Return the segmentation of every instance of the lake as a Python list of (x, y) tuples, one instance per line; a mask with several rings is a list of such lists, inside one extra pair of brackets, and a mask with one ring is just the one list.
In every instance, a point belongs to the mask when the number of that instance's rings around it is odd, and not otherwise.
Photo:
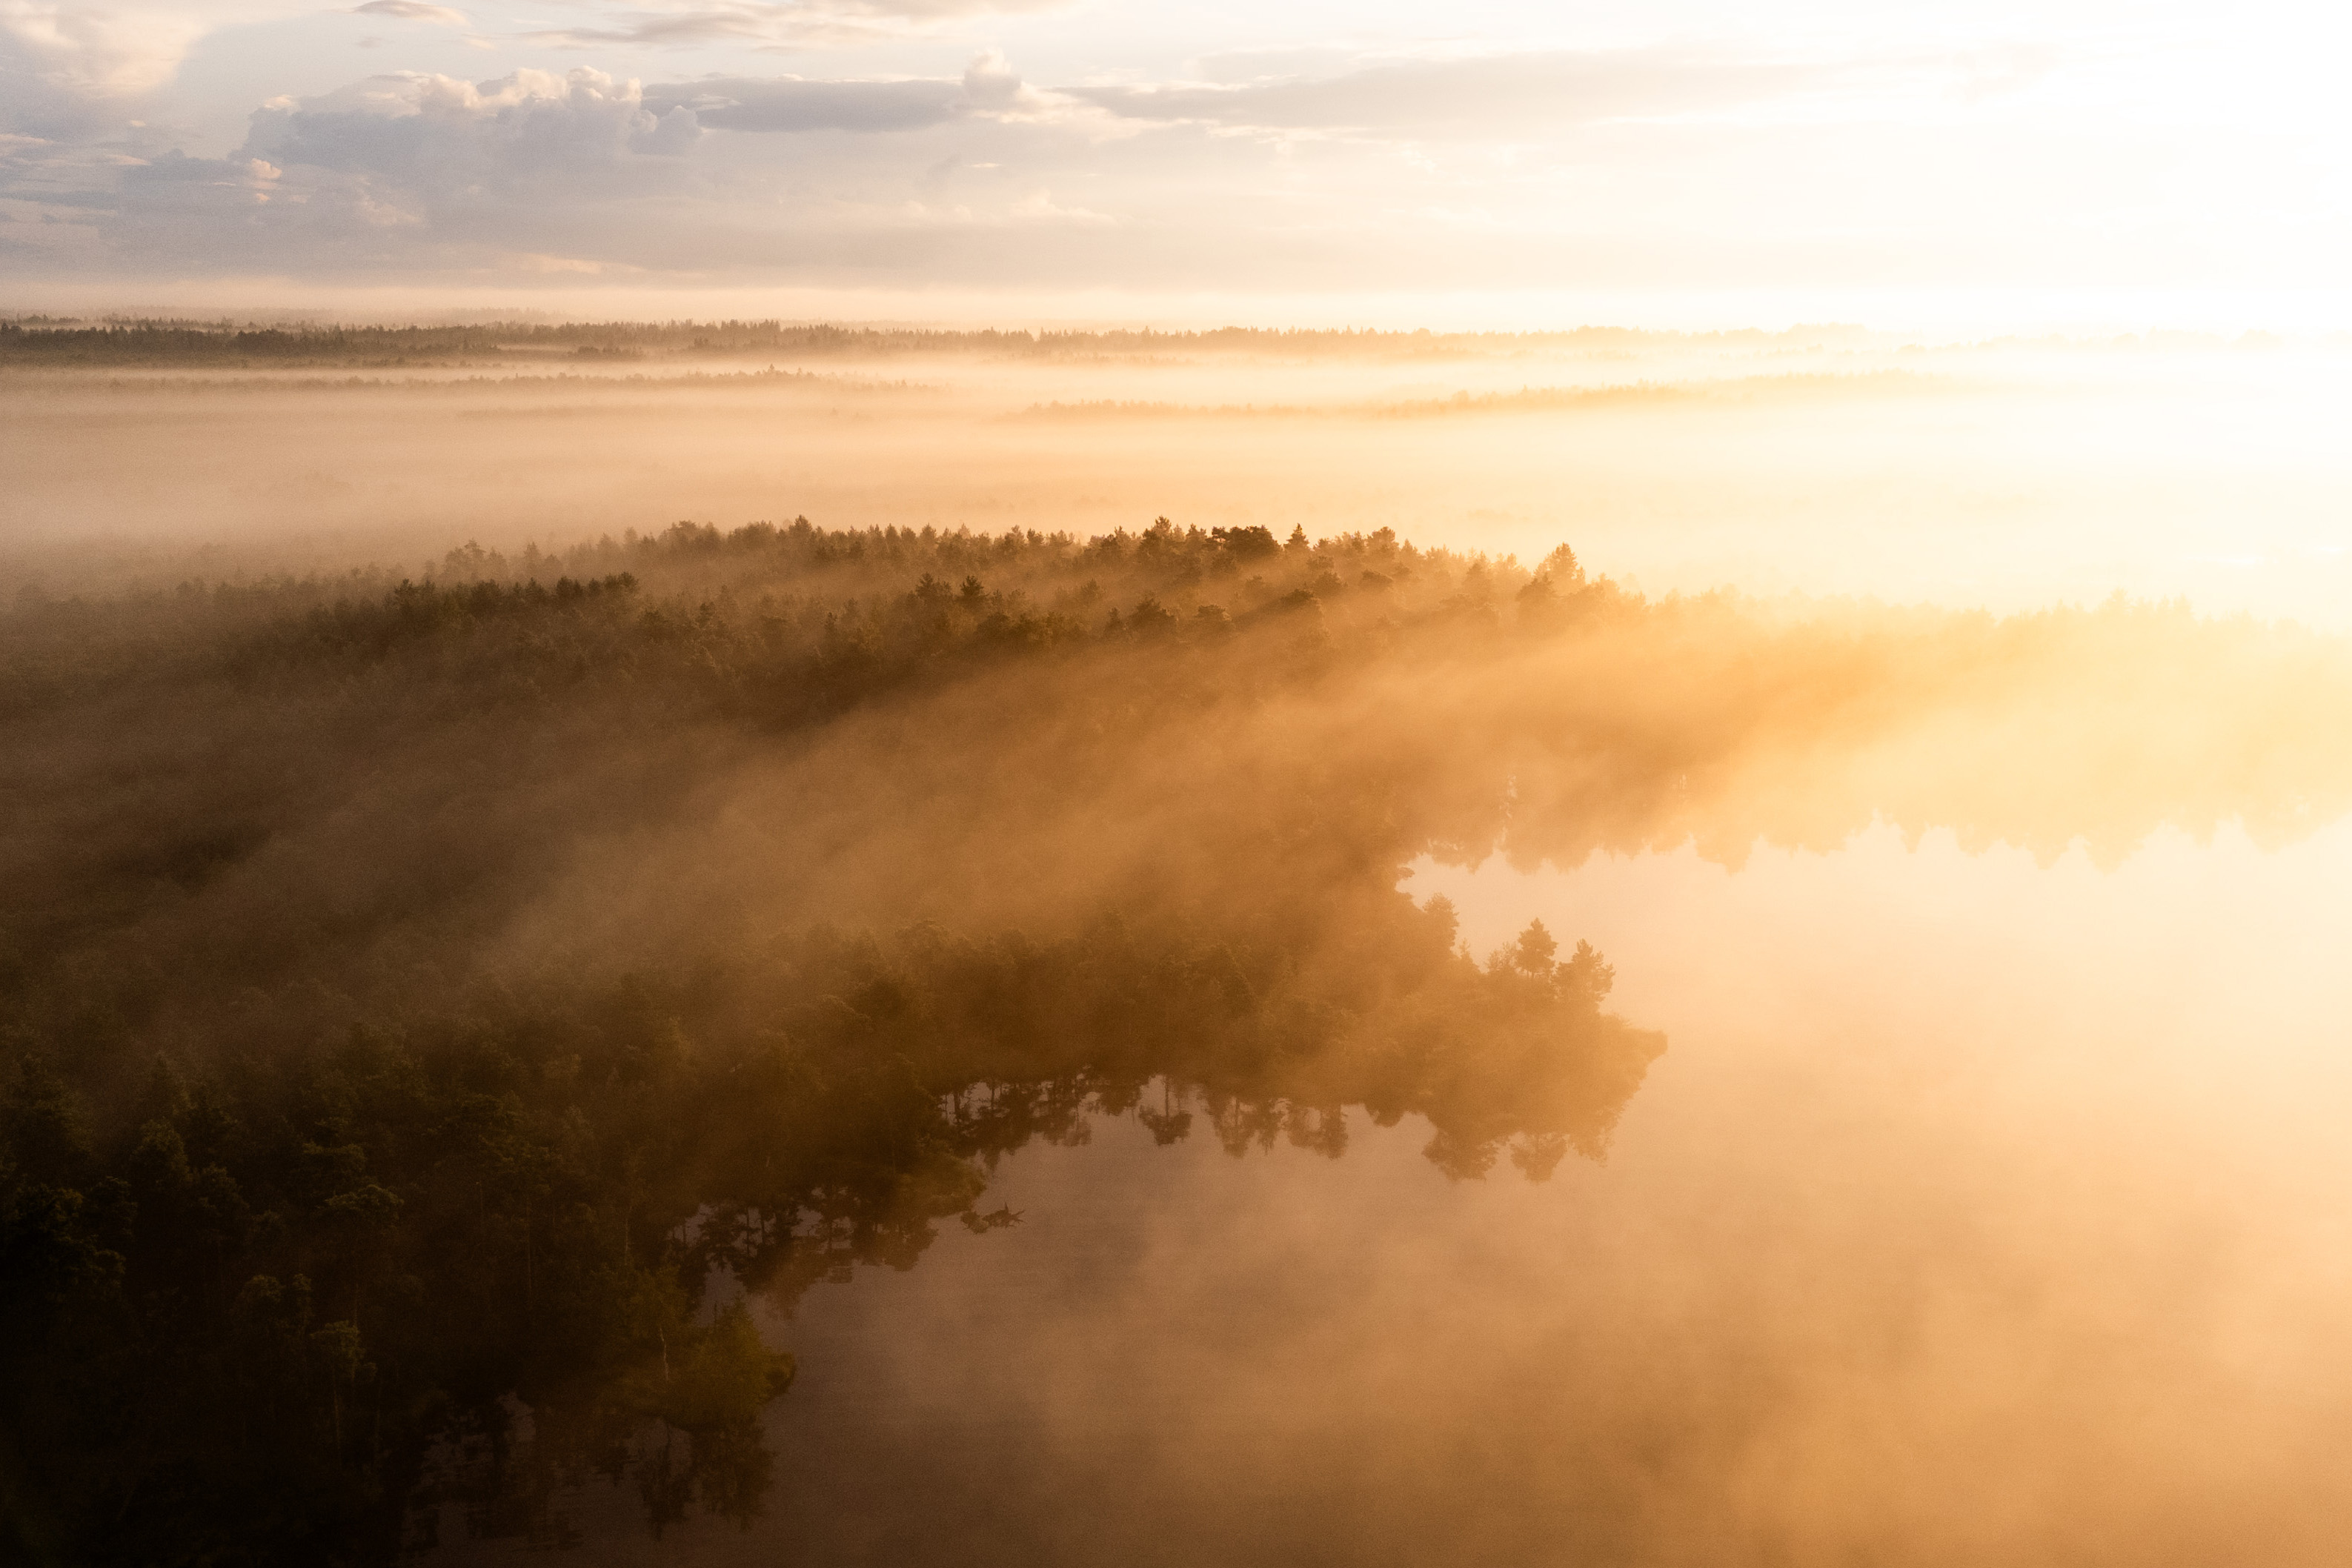
[[(979, 1235), (950, 1224), (911, 1270), (868, 1268), (759, 1317), (764, 1338), (799, 1355), (800, 1379), (766, 1417), (776, 1465), (762, 1516), (748, 1529), (695, 1518), (653, 1540), (634, 1487), (593, 1483), (563, 1502), (591, 1563), (2189, 1562), (2332, 1560), (2341, 1534), (2332, 1478), (2352, 1398), (2338, 1325), (2352, 1299), (2344, 1205), (2351, 973), (2340, 960), (2352, 826), (2266, 853), (2228, 829), (2201, 845), (2168, 830), (2105, 871), (2077, 848), (2050, 862), (1874, 827), (1827, 855), (1759, 847), (1734, 871), (1683, 849), (1530, 872), (1420, 864), (1408, 888), (1454, 898), (1475, 951), (1500, 944), (1532, 916), (1602, 948), (1618, 969), (1613, 1008), (1669, 1037), (1601, 1163), (1571, 1157), (1541, 1184), (1502, 1164), (1481, 1181), (1452, 1180), (1423, 1157), (1425, 1123), (1380, 1128), (1355, 1111), (1339, 1158), (1282, 1141), (1229, 1154), (1196, 1108), (1190, 1137), (1163, 1147), (1135, 1117), (1095, 1117), (1082, 1143), (1031, 1143), (999, 1164), (982, 1206), (1007, 1205), (1019, 1222)], [(492, 1560), (513, 1546), (472, 1542), (452, 1504), (436, 1562)]]

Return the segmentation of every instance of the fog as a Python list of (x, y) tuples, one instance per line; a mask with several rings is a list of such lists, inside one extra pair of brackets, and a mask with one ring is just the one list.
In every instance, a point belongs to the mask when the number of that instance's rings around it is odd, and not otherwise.
[(78, 367), (14, 353), (1, 393), (13, 480), (0, 504), (0, 583), (70, 581), (97, 568), (68, 541), (100, 545), (107, 571), (171, 584), (195, 546), (215, 572), (426, 560), (468, 537), (505, 549), (692, 520), (726, 524), (804, 515), (827, 526), (1024, 527), (1088, 535), (1167, 515), (1181, 525), (1304, 527), (1314, 536), (1390, 526), (1415, 541), (1535, 559), (1565, 539), (1599, 569), (1653, 594), (1734, 586), (1751, 594), (1853, 595), (2015, 611), (2126, 593), (2340, 627), (2346, 602), (2345, 353), (2340, 344), (2148, 334), (2114, 339), (1915, 342), (1847, 328), (1748, 333), (1065, 335), (1039, 340), (907, 333), (816, 342), (687, 328), (642, 340), (611, 337), (478, 351), (388, 343), (309, 357), (211, 355)]
[(921, 1278), (878, 1276), (808, 1303), (789, 1329), (811, 1369), (779, 1411), (782, 1517), (738, 1550), (716, 1531), (694, 1549), (820, 1562), (952, 1550), (983, 1560), (1620, 1561), (2212, 1561), (2258, 1540), (2267, 1559), (2326, 1560), (2336, 1520), (2326, 1483), (2345, 1416), (2340, 1124), (2347, 1087), (2334, 1027), (2347, 996), (2326, 911), (2347, 847), (2340, 826), (2294, 857), (2165, 833), (2116, 869), (1872, 832), (1832, 854), (1762, 851), (1734, 874), (1685, 851), (1596, 861), (1573, 873), (1417, 872), (1499, 931), (1571, 910), (1621, 964), (1616, 1002), (1671, 1035), (1601, 1165), (1565, 1166), (1549, 1185), (1451, 1185), (1417, 1159), (1418, 1129), (1368, 1134), (1338, 1166), (1280, 1149), (1245, 1164), (1202, 1148), (1179, 1170), (1136, 1129), (1106, 1122), (1085, 1149), (1032, 1148), (992, 1188), (1025, 1215), (1015, 1231), (944, 1240)]
[(2347, 477), (2325, 433), (2333, 351), (2245, 342), (1912, 346), (1847, 331), (1710, 337), (1000, 339), (599, 329), (558, 342), (85, 343), (84, 363), (0, 341), (10, 471), (0, 605), (0, 1035), (9, 1546), (34, 1562), (493, 1560), (554, 1546), (599, 1561), (1903, 1562), (2325, 1560), (2339, 1534), (2327, 1476), (2352, 1388), (2342, 1363), (2340, 888), (2352, 795), (2352, 676), (2335, 539)]

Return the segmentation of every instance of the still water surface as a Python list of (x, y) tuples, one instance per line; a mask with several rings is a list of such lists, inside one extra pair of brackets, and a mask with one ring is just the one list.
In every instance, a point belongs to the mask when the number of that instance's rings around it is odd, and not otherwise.
[[(2347, 1521), (2337, 1479), (2352, 1405), (2342, 1326), (2352, 1300), (2347, 1192), (2352, 823), (2280, 850), (2161, 833), (2115, 868), (1871, 829), (1829, 855), (1758, 848), (1735, 872), (1685, 849), (1535, 872), (1418, 865), (1410, 890), (1454, 898), (1474, 950), (1499, 945), (1531, 917), (1602, 947), (1618, 967), (1613, 1009), (1669, 1037), (1602, 1164), (1571, 1158), (1539, 1185), (1509, 1168), (1458, 1183), (1422, 1158), (1426, 1124), (1376, 1128), (1357, 1112), (1341, 1158), (1280, 1142), (1234, 1158), (1204, 1123), (1165, 1148), (1134, 1118), (1097, 1118), (1083, 1144), (1032, 1144), (1000, 1163), (984, 1205), (1010, 1205), (1020, 1223), (979, 1236), (950, 1224), (912, 1270), (864, 1269), (760, 1321), (802, 1371), (767, 1416), (776, 1466), (763, 1516), (748, 1530), (700, 1517), (651, 1539), (633, 1489), (593, 1486), (568, 1501), (583, 1563), (2286, 1563), (2333, 1560)], [(451, 1507), (436, 1562), (490, 1561), (518, 1549), (472, 1542)]]

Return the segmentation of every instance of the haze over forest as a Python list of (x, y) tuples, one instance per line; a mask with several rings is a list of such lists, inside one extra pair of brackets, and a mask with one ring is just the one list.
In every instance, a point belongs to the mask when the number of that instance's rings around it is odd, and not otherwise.
[(1363, 1568), (2335, 1564), (2347, 1537), (2352, 971), (2352, 459), (2339, 17), (2286, 5), (1679, 0), (1621, 8), (1298, 1), (1138, 10), (1082, 0), (0, 0), (0, 1568), (929, 1563)]
[[(1560, 898), (1496, 883), (1684, 858), (1766, 879), (1793, 852), (1845, 863), (1875, 837), (2113, 878), (2193, 845), (2333, 857), (2352, 789), (2352, 656), (2332, 629), (2200, 607), (2329, 588), (2256, 572), (2221, 590), (2140, 540), (2137, 569), (2193, 595), (2063, 603), (2113, 542), (2091, 535), (1904, 604), (1937, 553), (1994, 555), (1973, 491), (1947, 494), (1935, 430), (1999, 450), (2037, 522), (2115, 472), (2116, 452), (2019, 449), (2048, 409), (2177, 411), (2213, 378), (2295, 385), (2325, 351), (2196, 338), (1919, 347), (1851, 328), (1705, 334), (982, 333), (776, 326), (324, 328), (20, 321), (0, 333), (13, 446), (6, 609), (8, 1375), (14, 1549), (39, 1559), (278, 1561), (749, 1538), (834, 1562), (957, 1539), (982, 1556), (1088, 1558), (1103, 1538), (1212, 1549), (1165, 1522), (1212, 1450), (1184, 1420), (1149, 1425), (1129, 1507), (1078, 1502), (1076, 1456), (1016, 1442), (1012, 1505), (979, 1503), (971, 1458), (871, 1432), (823, 1383), (919, 1342), (956, 1367), (983, 1345), (869, 1328), (806, 1360), (828, 1293), (973, 1245), (1013, 1258), (1077, 1193), (1022, 1163), (1130, 1127), (1163, 1163), (1114, 1164), (1139, 1217), (1192, 1146), (1333, 1159), (1371, 1179), (1607, 1195), (1612, 1149), (1677, 1051), (1656, 1016), (1613, 1000), (1623, 960)], [(1412, 1475), (1413, 1526), (1378, 1509), (1318, 1524), (1335, 1561), (1596, 1549), (1646, 1562), (1944, 1539), (1952, 1519), (1750, 1494), (1752, 1455), (1833, 1468), (1867, 1462), (1817, 1415), (1877, 1384), (1806, 1328), (1822, 1312), (1902, 1344), (1922, 1284), (2006, 1269), (2176, 1353), (2063, 1375), (2121, 1489), (2084, 1502), (2109, 1531), (2236, 1529), (2196, 1482), (2212, 1459), (2186, 1432), (2117, 1445), (2103, 1401), (2232, 1374), (2153, 1307), (2168, 1244), (2081, 1279), (2042, 1247), (1951, 1234), (1891, 1276), (1846, 1196), (1802, 1296), (1657, 1317), (1731, 1382), (1599, 1387), (1606, 1363), (1524, 1358), (1586, 1390), (1549, 1414), (1416, 1383), (1356, 1439), (1312, 1421), (1273, 1450), (1296, 1483), (1358, 1508), (1361, 1468)], [(1672, 1204), (1614, 1251), (1621, 1290), (1488, 1294), (1449, 1311), (1510, 1343), (1569, 1311), (1630, 1376), (1640, 1280), (1747, 1256), (1742, 1239), (1701, 1240)], [(1671, 582), (1713, 554), (1869, 593), (1643, 592), (1541, 530), (1569, 521)], [(1789, 1180), (1904, 1166), (1889, 1142), (1796, 1155), (1764, 1120), (1710, 1145), (1789, 1160)], [(1246, 1366), (1159, 1329), (1160, 1347), (1244, 1426), (1267, 1419)], [(938, 1537), (877, 1523), (856, 1490), (876, 1466), (929, 1479)], [(1899, 1052), (1841, 1094), (1893, 1128), (1938, 1102)], [(1034, 1314), (1073, 1311), (1047, 1366), (1136, 1310), (1007, 1284)], [(1510, 1461), (1475, 1477), (1438, 1452), (1464, 1421), (1515, 1433)], [(1386, 1362), (1402, 1327), (1377, 1314), (1343, 1329), (1331, 1376)], [(1741, 516), (1798, 466), (1820, 485), (1799, 529)], [(1963, 1361), (2046, 1321), (2003, 1309), (1957, 1320)], [(1203, 1306), (1234, 1333), (1328, 1318), (1313, 1292), (1280, 1309)], [(1885, 545), (1862, 500), (1894, 493), (1942, 505)], [(1474, 1222), (1421, 1206), (1391, 1271)], [(1956, 1371), (1898, 1350), (1887, 1367), (1945, 1408)], [(1665, 1442), (1663, 1479), (1563, 1462)], [(1037, 1412), (1084, 1428), (1110, 1386), (1080, 1380)], [(1264, 1522), (1215, 1552), (1292, 1562), (1298, 1539)], [(2328, 1451), (2294, 1423), (2270, 1429), (2277, 1477)], [(1245, 1228), (1307, 1202), (1273, 1164)], [(1988, 1540), (2047, 1544), (2059, 1517), (2028, 1506)], [(1977, 1177), (1979, 1216), (2028, 1213), (2008, 1178)], [(1944, 1456), (1992, 1479), (2053, 1452)], [(2223, 447), (2183, 461), (2196, 483), (2243, 478)], [(2075, 1163), (2039, 1183), (2103, 1213)], [(1746, 1091), (1789, 1117), (1803, 1075)], [(2115, 1162), (2114, 1132), (2079, 1126), (2083, 1161)], [(1139, 489), (1198, 506), (1118, 518)], [(1659, 509), (1726, 519), (1709, 546)], [(2280, 1216), (2224, 1215), (2248, 1246)], [(1859, 440), (1874, 473), (1824, 472)]]
[(1562, 540), (1646, 591), (1865, 596), (2015, 611), (2126, 594), (2341, 626), (2347, 564), (2337, 524), (2352, 491), (2334, 419), (2345, 351), (2315, 339), (2167, 332), (1938, 341), (1845, 326), (1694, 333), (1614, 329), (1507, 334), (911, 331), (733, 323), (321, 330), (215, 323), (177, 328), (29, 327), (0, 338), (0, 396), (15, 442), (0, 589), (101, 581), (172, 586), (205, 549), (205, 573), (425, 561), (469, 538), (509, 552), (694, 520), (727, 525), (804, 513), (827, 526), (1023, 527), (1088, 537), (1166, 514), (1188, 525), (1397, 532), (1536, 561)]

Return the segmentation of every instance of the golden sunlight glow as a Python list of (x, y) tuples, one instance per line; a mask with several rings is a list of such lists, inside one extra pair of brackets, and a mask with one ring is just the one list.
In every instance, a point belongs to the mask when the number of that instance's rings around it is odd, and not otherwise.
[(772, 0), (0, 0), (0, 1563), (865, 1564), (1696, 1568), (2336, 1563), (2345, 1553), (2352, 1014), (2352, 237), (2336, 11), (2096, 0), (1644, 5)]

